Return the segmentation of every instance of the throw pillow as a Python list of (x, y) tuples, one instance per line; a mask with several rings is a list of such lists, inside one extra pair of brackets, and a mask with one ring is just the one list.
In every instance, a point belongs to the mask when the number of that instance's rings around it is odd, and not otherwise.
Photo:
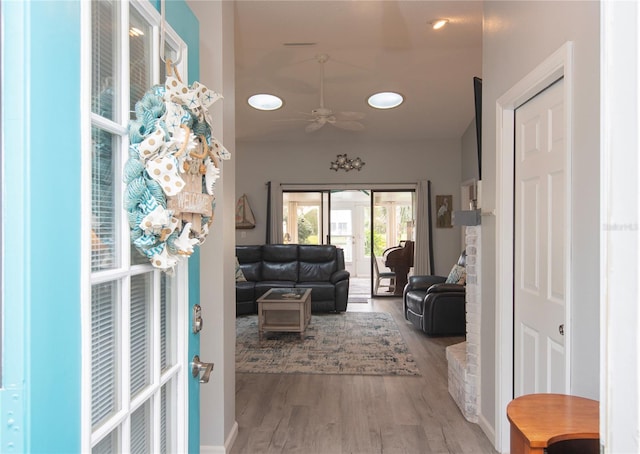
[(243, 273), (238, 260), (236, 256), (235, 261), (235, 278), (236, 282), (239, 282), (246, 281), (246, 279)]
[(452, 283), (461, 285), (465, 285), (466, 281), (466, 271), (465, 267), (455, 264), (452, 268), (446, 280), (446, 283)]

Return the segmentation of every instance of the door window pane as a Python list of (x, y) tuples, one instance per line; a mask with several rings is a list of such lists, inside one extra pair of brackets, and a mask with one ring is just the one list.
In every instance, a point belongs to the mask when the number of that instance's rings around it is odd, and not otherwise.
[(121, 206), (116, 207), (116, 198), (115, 188), (120, 186), (115, 184), (115, 174), (114, 170), (117, 166), (120, 143), (119, 137), (95, 127), (92, 130), (92, 226), (91, 237), (92, 251), (92, 271), (115, 268), (118, 264), (116, 259), (115, 246), (117, 242), (117, 224), (118, 218), (116, 211)]
[(113, 430), (109, 435), (102, 439), (99, 443), (94, 446), (92, 450), (92, 454), (113, 454), (118, 453), (118, 445), (119, 447), (118, 438), (118, 434), (117, 430)]
[(322, 244), (321, 211), (322, 194), (319, 192), (314, 193), (298, 192), (285, 192), (283, 195), (283, 235), (285, 243), (300, 244)]
[(175, 314), (176, 300), (176, 291), (177, 281), (175, 277), (162, 273), (160, 277), (160, 338), (161, 360), (160, 369), (162, 373), (176, 364), (177, 360), (176, 353), (176, 349), (171, 347), (177, 343)]
[(119, 347), (119, 339), (117, 335), (117, 326), (119, 322), (118, 309), (118, 303), (119, 285), (115, 282), (92, 285), (92, 305), (91, 309), (92, 319), (92, 426), (96, 427), (104, 420), (119, 410), (119, 395), (117, 383), (120, 368), (117, 362), (117, 351)]
[(151, 296), (151, 273), (144, 274), (131, 277), (131, 313), (130, 328), (131, 332), (130, 341), (131, 354), (130, 359), (131, 363), (131, 396), (134, 396), (146, 386), (150, 384), (151, 374), (151, 312), (150, 308)]
[(148, 401), (131, 414), (131, 447), (130, 452), (133, 454), (146, 454), (151, 452), (151, 435), (150, 424), (151, 418), (149, 401)]
[(117, 35), (116, 29), (118, 22), (118, 8), (119, 2), (105, 1), (93, 1), (91, 5), (92, 13), (92, 112), (109, 119), (114, 120), (114, 113), (117, 108), (117, 95), (117, 79), (116, 75), (117, 67), (116, 57), (117, 53)]
[(130, 54), (129, 58), (130, 82), (130, 104), (131, 118), (135, 118), (133, 112), (135, 108), (135, 103), (142, 98), (145, 93), (152, 85), (152, 67), (150, 58), (152, 47), (152, 28), (134, 7), (130, 5), (129, 44), (129, 50)]
[(175, 438), (173, 435), (172, 427), (175, 427), (176, 421), (172, 420), (176, 413), (171, 411), (172, 402), (174, 401), (173, 394), (173, 386), (174, 381), (170, 381), (163, 386), (161, 392), (161, 409), (160, 413), (161, 417), (160, 428), (160, 453), (165, 454), (170, 453), (175, 451)]

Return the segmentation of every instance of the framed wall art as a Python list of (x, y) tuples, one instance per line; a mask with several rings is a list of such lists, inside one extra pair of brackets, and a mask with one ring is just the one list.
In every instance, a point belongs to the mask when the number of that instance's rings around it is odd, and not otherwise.
[(436, 228), (452, 228), (452, 195), (436, 195)]

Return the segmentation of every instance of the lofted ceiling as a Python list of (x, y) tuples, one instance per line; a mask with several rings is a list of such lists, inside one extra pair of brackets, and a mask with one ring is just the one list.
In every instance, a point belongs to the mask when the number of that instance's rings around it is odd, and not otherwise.
[[(474, 117), (473, 76), (482, 76), (482, 1), (393, 1), (344, 0), (340, 1), (258, 1), (242, 0), (235, 3), (236, 135), (238, 141), (278, 141), (341, 140), (347, 137), (365, 141), (445, 139), (460, 138)], [(322, 53), (330, 55), (324, 69), (324, 105), (334, 111), (355, 111), (365, 113), (364, 131), (345, 131), (328, 124), (311, 134), (304, 131), (309, 114), (320, 102), (320, 66), (315, 56)], [(405, 102), (396, 109), (376, 110), (366, 104), (367, 97), (378, 91), (397, 91), (405, 96)], [(276, 111), (257, 111), (247, 105), (246, 100), (254, 93), (272, 93), (284, 99), (284, 106)], [(450, 23), (440, 31), (433, 30), (428, 22), (445, 17)]]

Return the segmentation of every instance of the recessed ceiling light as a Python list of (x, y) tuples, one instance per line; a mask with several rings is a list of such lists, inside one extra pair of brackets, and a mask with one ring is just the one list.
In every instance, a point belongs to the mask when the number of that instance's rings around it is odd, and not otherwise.
[(400, 105), (404, 100), (403, 96), (397, 93), (393, 92), (381, 92), (370, 96), (367, 101), (370, 106), (379, 109), (389, 109), (394, 108)]
[(268, 94), (256, 94), (251, 96), (248, 100), (248, 104), (252, 107), (258, 110), (270, 111), (279, 109), (283, 104), (282, 99), (274, 95)]
[(448, 24), (449, 20), (447, 19), (438, 19), (431, 22), (429, 23), (431, 24), (433, 29), (436, 30), (438, 30), (442, 28), (446, 25)]

